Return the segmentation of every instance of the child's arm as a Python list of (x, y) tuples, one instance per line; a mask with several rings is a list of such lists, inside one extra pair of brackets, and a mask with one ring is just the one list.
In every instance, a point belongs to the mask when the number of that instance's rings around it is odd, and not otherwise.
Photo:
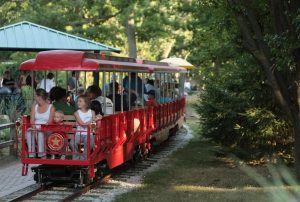
[(92, 119), (90, 121), (86, 122), (86, 125), (88, 125), (92, 123), (94, 120), (95, 122), (95, 111), (91, 110), (92, 114)]
[(83, 126), (87, 126), (88, 124), (82, 121), (80, 117), (79, 116), (78, 112), (76, 111), (74, 114), (76, 120), (79, 125)]
[(87, 122), (83, 122), (80, 118), (78, 112), (75, 112), (74, 115), (76, 120), (79, 125), (83, 126), (87, 126), (91, 124), (95, 118), (95, 113), (96, 112), (92, 111), (92, 119), (91, 120)]
[(52, 105), (51, 109), (48, 122), (46, 123), (51, 124), (52, 124), (54, 119), (55, 109), (54, 105), (53, 107)]
[(92, 111), (93, 116), (93, 120), (96, 121), (100, 120), (101, 118), (102, 120), (102, 115), (100, 114), (96, 115), (95, 111)]

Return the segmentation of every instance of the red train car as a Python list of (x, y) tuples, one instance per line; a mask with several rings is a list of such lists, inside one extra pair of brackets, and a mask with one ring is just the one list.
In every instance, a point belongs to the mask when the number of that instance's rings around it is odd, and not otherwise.
[[(95, 84), (102, 88), (104, 98), (112, 92), (112, 103), (116, 102), (116, 91), (115, 87), (119, 82), (121, 89), (119, 93), (121, 97), (121, 109), (116, 109), (116, 103), (112, 106), (110, 114), (105, 100), (103, 108), (106, 114), (100, 119), (87, 126), (87, 134), (77, 130), (78, 125), (73, 116), (65, 116), (64, 124), (37, 124), (34, 128), (30, 122), (30, 116), (25, 115), (18, 125), (22, 132), (22, 148), (21, 159), (23, 166), (22, 175), (28, 175), (28, 164), (38, 164), (31, 169), (35, 172), (34, 179), (41, 184), (50, 181), (72, 181), (77, 184), (84, 184), (101, 175), (104, 169), (112, 169), (128, 161), (147, 154), (154, 144), (159, 144), (167, 139), (171, 132), (182, 126), (185, 113), (185, 99), (183, 89), (186, 71), (185, 69), (164, 63), (123, 57), (119, 57), (76, 51), (58, 50), (60, 51), (46, 51), (38, 53), (36, 57), (21, 64), (20, 71), (30, 71), (31, 79), (52, 72), (55, 76), (56, 85), (64, 86), (67, 88), (70, 71), (80, 72), (80, 78), (83, 84), (80, 88), (85, 88), (90, 84)], [(79, 142), (83, 143), (86, 137), (86, 148), (75, 149), (75, 136), (80, 138)], [(128, 82), (125, 91), (123, 84), (127, 77)], [(150, 82), (152, 91), (145, 88)], [(76, 81), (75, 95), (79, 87)], [(123, 105), (126, 98), (128, 106)]]

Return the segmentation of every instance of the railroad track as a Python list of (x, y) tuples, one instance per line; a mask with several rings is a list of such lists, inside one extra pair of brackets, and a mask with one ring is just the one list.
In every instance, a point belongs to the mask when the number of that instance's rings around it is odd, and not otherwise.
[(94, 188), (108, 182), (111, 176), (111, 174), (109, 174), (81, 188), (72, 188), (66, 185), (63, 186), (52, 183), (50, 183), (46, 185), (40, 186), (40, 187), (25, 194), (7, 201), (13, 202), (26, 201), (54, 201), (67, 202), (72, 201), (82, 195)]
[[(170, 136), (170, 140), (165, 142), (157, 148), (156, 152), (147, 158), (142, 161), (138, 161), (134, 163), (127, 163), (113, 170), (110, 174), (106, 175), (102, 178), (82, 188), (71, 188), (71, 187), (53, 184), (49, 184), (34, 189), (26, 193), (20, 194), (16, 197), (6, 197), (4, 201), (9, 201), (13, 202), (20, 201), (44, 201), (42, 202), (51, 201), (93, 201), (102, 197), (106, 196), (111, 197), (111, 191), (119, 188), (122, 184), (126, 186), (132, 186), (130, 179), (140, 176), (143, 172), (151, 167), (171, 153), (181, 147), (178, 143), (182, 141), (179, 135)], [(117, 194), (125, 192), (121, 189)]]

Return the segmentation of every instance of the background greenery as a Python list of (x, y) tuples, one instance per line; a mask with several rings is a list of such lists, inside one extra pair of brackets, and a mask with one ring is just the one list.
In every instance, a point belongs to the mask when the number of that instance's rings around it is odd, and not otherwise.
[[(76, 35), (92, 39), (99, 42), (120, 48), (126, 57), (129, 53), (126, 21), (129, 17), (134, 19), (134, 36), (137, 43), (137, 54), (139, 58), (158, 60), (173, 56), (184, 58), (197, 67), (192, 70), (191, 74), (200, 91), (199, 103), (196, 108), (201, 116), (201, 134), (212, 139), (216, 142), (227, 146), (242, 158), (259, 158), (269, 154), (276, 154), (291, 162), (294, 137), (292, 131), (292, 123), (278, 104), (272, 92), (272, 87), (260, 65), (250, 52), (246, 50), (240, 29), (236, 19), (237, 14), (247, 12), (242, 1), (237, 1), (234, 7), (229, 3), (236, 1), (215, 0), (182, 0), (151, 0), (131, 1), (111, 0), (70, 1), (66, 0), (54, 1), (45, 0), (33, 1), (29, 0), (17, 1), (8, 1), (0, 0), (0, 26), (26, 20)], [(250, 5), (256, 15), (263, 32), (263, 39), (270, 50), (270, 57), (279, 72), (283, 75), (289, 90), (294, 89), (289, 79), (295, 69), (291, 51), (299, 45), (298, 35), (293, 37), (285, 30), (279, 34), (273, 31), (272, 22), (273, 18), (270, 12), (271, 1), (264, 0), (260, 1), (256, 0)], [(0, 74), (8, 67), (14, 69), (14, 77), (18, 74), (16, 70), (20, 62), (33, 57), (35, 53), (1, 52), (0, 61), (14, 61), (13, 65), (1, 64)], [(300, 14), (291, 16), (293, 29), (299, 30), (300, 24)]]

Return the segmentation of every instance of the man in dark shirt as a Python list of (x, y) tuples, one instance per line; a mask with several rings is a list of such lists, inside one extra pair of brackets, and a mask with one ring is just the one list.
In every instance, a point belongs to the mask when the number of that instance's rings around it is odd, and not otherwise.
[(79, 81), (80, 72), (72, 71), (71, 75), (72, 73), (72, 75), (68, 80), (68, 90), (74, 92), (76, 87), (76, 84), (78, 89), (81, 85)]
[[(144, 92), (146, 92), (146, 90), (144, 86), (142, 85), (142, 81), (140, 77), (136, 75), (138, 74), (134, 72), (131, 72), (130, 74), (131, 78), (130, 85), (129, 82), (129, 76), (126, 76), (123, 80), (123, 85), (124, 87), (126, 92), (129, 92), (129, 88), (130, 88), (132, 93), (134, 93), (141, 98), (142, 98), (142, 90), (144, 87)], [(136, 88), (137, 86), (137, 90)]]
[(67, 102), (67, 94), (66, 89), (56, 86), (57, 87), (53, 87), (50, 91), (50, 99), (53, 103), (53, 105), (57, 111), (61, 111), (66, 115), (73, 115), (75, 112), (76, 111), (74, 107)]
[[(115, 111), (121, 111), (122, 101), (122, 95), (120, 93), (120, 88), (119, 83), (115, 82), (115, 88), (114, 92), (115, 98), (113, 101), (113, 91), (111, 91), (111, 94), (109, 94), (108, 98), (112, 100), (115, 108)], [(128, 111), (129, 108), (127, 100), (125, 95), (123, 95), (123, 111)], [(113, 89), (113, 83), (108, 84), (110, 85), (110, 89)]]
[(2, 81), (2, 86), (11, 88), (12, 89), (16, 88), (15, 87), (15, 83), (14, 79), (11, 78), (10, 70), (9, 72), (8, 70), (4, 72), (4, 77)]

